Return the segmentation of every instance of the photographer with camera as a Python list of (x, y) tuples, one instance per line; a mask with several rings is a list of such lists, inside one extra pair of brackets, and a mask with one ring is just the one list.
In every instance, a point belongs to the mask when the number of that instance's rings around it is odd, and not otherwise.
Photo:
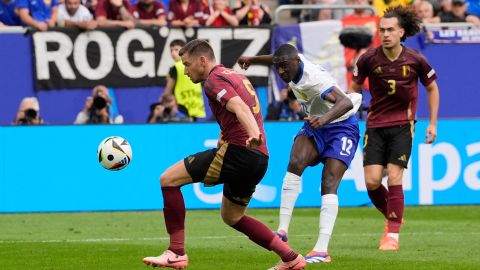
[(118, 114), (119, 115), (113, 115), (112, 104), (112, 100), (109, 94), (108, 88), (103, 85), (98, 85), (93, 88), (92, 95), (87, 98), (83, 110), (79, 112), (74, 123), (75, 124), (123, 124), (123, 116)]
[(41, 118), (39, 113), (40, 109), (39, 103), (36, 97), (26, 97), (22, 99), (22, 100), (19, 106), (14, 123), (11, 124), (16, 125), (40, 125), (44, 122)]
[(179, 106), (176, 101), (175, 96), (171, 94), (166, 94), (161, 97), (160, 102), (154, 103), (150, 106), (150, 113), (147, 120), (148, 123), (156, 123), (177, 122), (192, 122), (193, 120), (192, 118), (179, 111)]

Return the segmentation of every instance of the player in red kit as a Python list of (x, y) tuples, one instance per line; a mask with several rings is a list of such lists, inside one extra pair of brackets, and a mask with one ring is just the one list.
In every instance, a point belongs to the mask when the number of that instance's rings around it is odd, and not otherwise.
[[(370, 49), (358, 59), (353, 72), (352, 91), (360, 92), (364, 80), (368, 77), (370, 89), (372, 97), (367, 118), (367, 127), (364, 139), (364, 165), (365, 181), (369, 196), (375, 206), (384, 216), (387, 220), (386, 228), (380, 243), (379, 250), (398, 250), (400, 226), (403, 222), (404, 196), (402, 185), (403, 170), (407, 167), (411, 152), (418, 95), (418, 79), (425, 86), (428, 94), (428, 103), (430, 115), (430, 123), (426, 132), (426, 143), (433, 143), (436, 138), (436, 130), (439, 101), (439, 93), (434, 70), (420, 53), (401, 44), (408, 36), (412, 36), (419, 32), (421, 20), (411, 11), (403, 7), (395, 7), (387, 9), (379, 24), (381, 43), (380, 47)], [(385, 166), (388, 173), (388, 189), (381, 184), (382, 176)]]
[(185, 73), (195, 83), (204, 82), (204, 90), (208, 98), (211, 109), (216, 118), (221, 130), (221, 136), (217, 148), (193, 154), (178, 162), (166, 170), (160, 177), (160, 181), (164, 202), (164, 216), (167, 231), (170, 237), (170, 243), (168, 248), (161, 256), (144, 258), (144, 263), (156, 267), (168, 267), (178, 269), (185, 268), (188, 264), (188, 257), (185, 251), (185, 206), (180, 187), (195, 182), (202, 182), (206, 185), (224, 184), (221, 211), (222, 219), (226, 224), (248, 236), (250, 240), (268, 250), (272, 250), (279, 255), (282, 261), (271, 269), (276, 270), (290, 269), (294, 270), (305, 268), (306, 262), (302, 255), (296, 253), (264, 224), (257, 220), (244, 214), (248, 205), (256, 186), (265, 174), (268, 164), (268, 153), (260, 106), (255, 90), (247, 78), (233, 70), (217, 64), (212, 48), (205, 40), (194, 40), (186, 44), (179, 52), (185, 68)]

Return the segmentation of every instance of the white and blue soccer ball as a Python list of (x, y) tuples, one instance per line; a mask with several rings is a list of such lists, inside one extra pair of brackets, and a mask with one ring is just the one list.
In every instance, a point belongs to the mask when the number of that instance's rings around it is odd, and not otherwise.
[(101, 165), (105, 168), (109, 170), (120, 170), (126, 167), (130, 162), (132, 158), (132, 150), (130, 145), (128, 141), (121, 137), (117, 136), (113, 136), (105, 138), (99, 145), (97, 152), (98, 160)]

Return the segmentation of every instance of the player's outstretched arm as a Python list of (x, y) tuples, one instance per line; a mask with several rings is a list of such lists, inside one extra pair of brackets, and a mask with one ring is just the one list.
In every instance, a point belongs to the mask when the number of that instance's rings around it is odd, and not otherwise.
[[(349, 97), (339, 90), (338, 88), (334, 87), (332, 91), (323, 98), (335, 104), (334, 106), (324, 114), (321, 116), (309, 116), (305, 118), (308, 120), (313, 128), (319, 128), (329, 123), (343, 115), (347, 112), (353, 108), (353, 104)], [(316, 98), (321, 98), (320, 96)]]
[(246, 70), (250, 67), (249, 66), (254, 64), (269, 65), (273, 64), (273, 56), (274, 55), (270, 54), (269, 55), (249, 56), (241, 56), (237, 61), (240, 67)]
[(249, 139), (247, 139), (246, 144), (247, 147), (255, 148), (259, 146), (262, 142), (261, 134), (257, 123), (250, 108), (248, 106), (240, 97), (236, 96), (227, 101), (226, 107), (229, 111), (235, 114), (238, 120), (248, 133)]
[(437, 122), (439, 103), (439, 90), (436, 81), (434, 81), (427, 86), (426, 85), (428, 103), (430, 116), (430, 122), (426, 132), (426, 143), (429, 144), (434, 142), (436, 138), (437, 134)]

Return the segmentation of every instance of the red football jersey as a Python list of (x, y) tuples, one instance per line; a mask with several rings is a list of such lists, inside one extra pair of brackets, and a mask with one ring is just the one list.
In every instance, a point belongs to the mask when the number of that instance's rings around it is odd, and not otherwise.
[(217, 65), (210, 73), (204, 84), (204, 90), (208, 99), (211, 110), (220, 126), (225, 141), (231, 144), (242, 146), (246, 146), (246, 141), (249, 137), (246, 131), (238, 120), (235, 114), (227, 110), (226, 105), (231, 98), (238, 96), (249, 106), (257, 123), (263, 139), (263, 143), (255, 149), (268, 156), (268, 152), (266, 144), (266, 139), (261, 110), (255, 90), (248, 79), (243, 75), (231, 69), (227, 68), (222, 65)]
[[(113, 7), (110, 3), (109, 0), (99, 0), (95, 11), (95, 17), (97, 18), (101, 16), (103, 16), (110, 20), (121, 20), (121, 17), (118, 8)], [(131, 8), (130, 4), (128, 0), (123, 0), (123, 6), (130, 12), (131, 12)]]
[(169, 23), (176, 20), (183, 20), (189, 16), (193, 16), (195, 19), (199, 20), (199, 25), (204, 25), (205, 21), (205, 15), (204, 10), (205, 8), (201, 0), (190, 0), (186, 10), (183, 9), (181, 3), (177, 0), (170, 0), (169, 5), (169, 11), (167, 17)]
[[(217, 27), (228, 26), (230, 25), (224, 17), (220, 15), (220, 16), (217, 17), (210, 26), (211, 27)], [(212, 8), (209, 8), (205, 9), (205, 14), (207, 18), (213, 14), (214, 14), (215, 10)], [(232, 10), (228, 7), (225, 7), (224, 11), (230, 15), (234, 15), (233, 14)]]
[(144, 10), (142, 7), (142, 3), (140, 2), (133, 6), (132, 10), (134, 11), (132, 13), (135, 19), (156, 19), (160, 17), (161, 16), (165, 16), (166, 12), (164, 4), (159, 2), (155, 1), (153, 5), (153, 8), (149, 11)]
[(437, 79), (434, 69), (430, 66), (425, 57), (415, 50), (404, 47), (399, 57), (394, 61), (390, 61), (385, 55), (381, 47), (370, 49), (358, 59), (353, 72), (353, 81), (361, 86), (367, 76), (372, 97), (369, 108), (367, 119), (367, 128), (393, 126), (406, 124), (415, 119), (417, 107), (418, 95), (418, 78), (425, 87)]

